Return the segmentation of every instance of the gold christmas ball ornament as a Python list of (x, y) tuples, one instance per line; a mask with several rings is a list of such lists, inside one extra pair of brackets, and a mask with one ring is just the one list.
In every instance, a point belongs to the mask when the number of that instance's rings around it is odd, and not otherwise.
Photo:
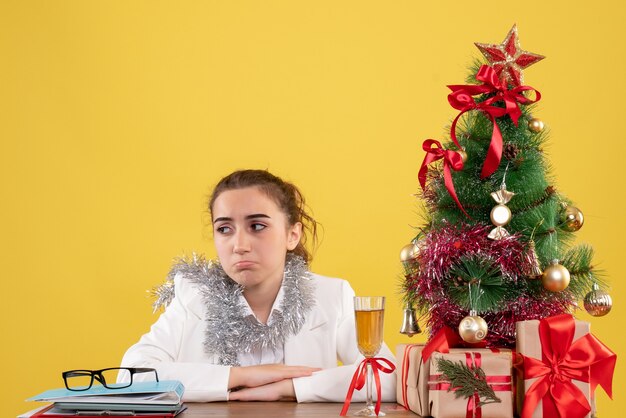
[(544, 122), (541, 120), (537, 118), (533, 118), (529, 120), (528, 125), (529, 130), (535, 133), (537, 133), (541, 132), (544, 128)]
[(572, 232), (578, 231), (583, 225), (584, 221), (584, 217), (582, 211), (576, 207), (572, 206), (567, 206), (564, 213), (563, 218), (563, 229)]
[(470, 311), (470, 315), (463, 318), (460, 323), (458, 329), (460, 337), (467, 343), (477, 343), (483, 340), (488, 335), (488, 327), (486, 321), (481, 317), (477, 315), (475, 311)]
[(400, 254), (400, 260), (403, 262), (407, 262), (412, 260), (418, 257), (420, 253), (420, 249), (418, 245), (414, 243), (410, 243), (402, 248)]
[(467, 162), (468, 156), (465, 150), (463, 149), (461, 150), (456, 151), (461, 157), (464, 164)]
[(606, 292), (600, 289), (600, 287), (595, 283), (594, 283), (590, 292), (585, 296), (584, 301), (584, 307), (587, 312), (591, 315), (595, 317), (603, 316), (607, 314), (611, 311), (612, 305), (612, 299), (610, 295)]
[(568, 270), (563, 266), (558, 263), (558, 260), (553, 260), (549, 266), (543, 271), (542, 277), (542, 281), (544, 288), (552, 292), (560, 292), (567, 288), (569, 284), (570, 280), (570, 274)]
[(499, 205), (494, 206), (490, 214), (490, 218), (492, 222), (495, 226), (503, 226), (509, 223), (511, 219), (512, 215), (510, 209), (506, 205), (502, 204), (497, 204)]

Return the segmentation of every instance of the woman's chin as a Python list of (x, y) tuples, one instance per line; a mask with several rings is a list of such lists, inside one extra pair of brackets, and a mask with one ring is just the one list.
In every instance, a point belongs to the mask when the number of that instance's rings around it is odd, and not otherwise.
[(250, 288), (256, 286), (260, 281), (257, 274), (249, 270), (242, 270), (237, 272), (236, 272), (230, 277), (237, 283), (242, 286), (246, 288)]

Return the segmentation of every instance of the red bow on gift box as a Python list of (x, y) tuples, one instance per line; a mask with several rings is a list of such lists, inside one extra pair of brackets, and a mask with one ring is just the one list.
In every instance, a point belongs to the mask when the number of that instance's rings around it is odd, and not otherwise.
[(450, 348), (461, 346), (463, 342), (457, 333), (449, 327), (445, 326), (434, 335), (432, 337), (421, 352), (422, 361), (426, 362), (434, 352), (449, 353)]
[[(487, 348), (486, 342), (482, 341), (478, 343), (467, 343), (463, 341), (456, 331), (449, 327), (443, 326), (437, 333), (433, 335), (425, 346), (421, 353), (423, 362), (426, 362), (434, 352), (449, 353), (451, 348), (465, 347), (468, 348)], [(500, 351), (496, 348), (489, 348), (492, 352), (496, 353)]]
[[(475, 77), (484, 84), (480, 85), (452, 85), (448, 86), (452, 91), (448, 97), (449, 103), (456, 109), (461, 111), (454, 120), (451, 127), (451, 139), (460, 149), (462, 148), (456, 137), (456, 125), (460, 117), (466, 112), (472, 110), (479, 110), (485, 113), (493, 125), (492, 137), (488, 151), (481, 173), (481, 178), (485, 178), (494, 173), (500, 163), (503, 145), (502, 135), (495, 119), (508, 114), (516, 126), (519, 118), (522, 113), (518, 105), (534, 103), (540, 100), (541, 94), (531, 86), (519, 86), (509, 90), (506, 82), (499, 79), (494, 69), (487, 65), (482, 65)], [(482, 102), (476, 102), (473, 96), (483, 94), (495, 94)], [(524, 96), (524, 91), (534, 91), (536, 95), (535, 101)], [(499, 102), (503, 102), (504, 107), (495, 106)]]
[(612, 381), (617, 355), (590, 333), (573, 342), (575, 324), (573, 316), (565, 314), (551, 317), (541, 320), (539, 326), (539, 334), (542, 350), (542, 360), (524, 356), (524, 379), (538, 378), (526, 392), (521, 418), (531, 417), (540, 400), (542, 401), (543, 415), (547, 417), (576, 418), (583, 417), (589, 413), (591, 409), (588, 401), (580, 389), (572, 383), (572, 379), (589, 383), (592, 393), (598, 385), (602, 386), (609, 396), (612, 397)]

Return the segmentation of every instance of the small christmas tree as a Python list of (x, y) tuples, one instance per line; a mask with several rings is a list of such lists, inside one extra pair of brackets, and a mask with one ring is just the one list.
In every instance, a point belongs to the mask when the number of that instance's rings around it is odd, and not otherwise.
[(549, 163), (542, 147), (548, 136), (543, 122), (531, 114), (542, 95), (536, 90), (523, 84), (522, 70), (540, 60), (542, 56), (521, 50), (515, 25), (501, 45), (476, 44), (489, 63), (474, 63), (467, 85), (452, 85), (448, 101), (460, 112), (451, 125), (449, 140), (443, 144), (431, 139), (424, 141), (425, 158), (419, 173), (427, 215), (425, 224), (412, 242), (400, 253), (405, 269), (404, 287), (406, 303), (414, 306), (426, 320), (432, 335), (445, 326), (458, 329), (461, 337), (468, 343), (486, 342), (487, 346), (512, 347), (515, 343), (515, 322), (546, 317), (575, 310), (579, 299), (585, 298), (585, 308), (593, 315), (601, 316), (611, 308), (610, 296), (600, 289), (604, 286), (592, 263), (593, 249), (586, 245), (571, 246), (575, 233), (583, 224), (583, 214), (555, 185), (548, 172)]

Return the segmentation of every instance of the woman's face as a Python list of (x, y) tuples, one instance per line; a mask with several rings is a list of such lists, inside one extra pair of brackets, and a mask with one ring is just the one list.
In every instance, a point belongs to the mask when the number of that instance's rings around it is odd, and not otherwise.
[(213, 220), (214, 242), (221, 265), (228, 276), (249, 290), (261, 286), (282, 281), (287, 251), (295, 248), (301, 238), (302, 224), (289, 225), (286, 215), (271, 198), (256, 187), (224, 191), (215, 199), (212, 210)]

